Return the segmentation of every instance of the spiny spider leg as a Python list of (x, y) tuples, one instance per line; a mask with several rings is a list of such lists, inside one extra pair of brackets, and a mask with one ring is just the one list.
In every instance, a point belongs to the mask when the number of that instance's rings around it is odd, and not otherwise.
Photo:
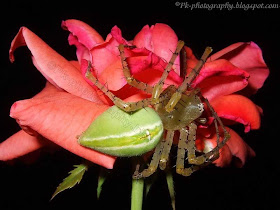
[(96, 77), (94, 77), (90, 70), (92, 69), (91, 63), (88, 60), (88, 66), (87, 71), (85, 75), (86, 77), (107, 96), (113, 101), (113, 103), (121, 109), (127, 112), (139, 110), (140, 109), (146, 107), (151, 104), (151, 99), (144, 99), (140, 101), (136, 102), (126, 102), (117, 97), (112, 93), (109, 90), (106, 86), (101, 84)]
[(178, 102), (181, 98), (182, 93), (185, 92), (188, 87), (194, 80), (199, 74), (199, 73), (207, 58), (212, 51), (212, 48), (207, 46), (201, 58), (196, 65), (192, 71), (190, 72), (189, 76), (187, 76), (183, 82), (172, 96), (165, 108), (167, 112), (171, 112), (174, 108)]
[(139, 89), (147, 93), (152, 94), (153, 89), (154, 88), (146, 83), (140, 81), (134, 78), (131, 74), (130, 70), (128, 66), (124, 52), (124, 48), (126, 47), (130, 47), (131, 46), (126, 46), (122, 44), (120, 44), (118, 48), (119, 50), (122, 64), (124, 76), (125, 76), (127, 83), (134, 87)]
[[(230, 134), (229, 133), (226, 129), (221, 120), (217, 114), (214, 109), (209, 102), (207, 98), (204, 98), (200, 93), (201, 97), (206, 104), (207, 106), (210, 110), (214, 119), (215, 126), (217, 137), (217, 143), (216, 147), (207, 153), (203, 155), (206, 159), (212, 162), (213, 162), (213, 156), (217, 158), (219, 157), (219, 151), (225, 144), (230, 138)], [(224, 136), (223, 137), (222, 141), (218, 140), (220, 139), (219, 129), (218, 126), (218, 122), (221, 127), (223, 131)]]
[(185, 155), (187, 148), (187, 143), (186, 141), (188, 137), (189, 133), (188, 129), (182, 128), (180, 130), (180, 135), (179, 140), (177, 153), (176, 170), (177, 173), (182, 175), (185, 176), (189, 176), (193, 171), (192, 172), (191, 168), (185, 168), (185, 162), (184, 164), (185, 159)]
[(168, 160), (169, 155), (171, 148), (173, 142), (174, 132), (173, 130), (168, 130), (167, 132), (167, 136), (165, 141), (164, 143), (163, 150), (161, 154), (159, 165), (160, 169), (163, 170), (166, 168), (166, 164)]
[(161, 153), (162, 153), (165, 141), (165, 139), (161, 139), (163, 140), (157, 145), (153, 154), (152, 159), (150, 163), (150, 164), (147, 169), (146, 169), (141, 172), (138, 171), (140, 170), (136, 170), (133, 175), (134, 180), (135, 179), (139, 179), (143, 177), (147, 177), (151, 175), (155, 172), (158, 167), (159, 161), (160, 161)]
[[(225, 144), (230, 138), (230, 134), (229, 133), (225, 128), (221, 120), (207, 99), (202, 96), (201, 93), (199, 93), (202, 99), (210, 110), (214, 119), (214, 123), (216, 131), (217, 139), (217, 144), (215, 148), (208, 152), (202, 155), (195, 157), (197, 156), (192, 157), (195, 151), (195, 144), (191, 144), (194, 145), (186, 150), (188, 150), (188, 162), (191, 164), (200, 165), (206, 162), (212, 162), (219, 157), (219, 151)], [(223, 136), (224, 134), (222, 141), (220, 141), (220, 136), (218, 124), (220, 125), (223, 131)], [(195, 141), (196, 138), (189, 138), (190, 135), (191, 137), (191, 126), (189, 126), (188, 144), (190, 139)], [(190, 150), (188, 149), (191, 149), (191, 153), (190, 154)], [(191, 155), (191, 159), (189, 156), (189, 155)]]
[(185, 79), (187, 71), (187, 54), (185, 48), (182, 48), (181, 52), (180, 53), (180, 77), (184, 79)]
[(197, 125), (195, 123), (191, 123), (188, 127), (189, 127), (189, 133), (187, 139), (187, 143), (186, 148), (188, 152), (188, 162), (191, 164), (200, 165), (204, 163), (205, 162), (205, 158), (202, 156), (196, 156), (195, 152), (196, 150), (195, 143), (196, 137)]
[(154, 87), (152, 95), (152, 103), (154, 104), (158, 103), (158, 100), (160, 95), (162, 91), (163, 85), (168, 75), (171, 70), (176, 58), (180, 52), (184, 45), (184, 43), (183, 41), (179, 41), (177, 45), (177, 47), (170, 60), (166, 67), (167, 68), (165, 68), (160, 80)]
[[(189, 140), (190, 131), (185, 129), (186, 128), (182, 128), (180, 131), (180, 135), (179, 140), (177, 153), (176, 170), (177, 173), (182, 175), (185, 176), (189, 176), (194, 172), (212, 163), (213, 162), (204, 162), (200, 165), (193, 165), (187, 168), (185, 168), (185, 153), (188, 148), (187, 141), (188, 140)], [(218, 157), (214, 157), (212, 158), (217, 158)], [(215, 161), (213, 159), (211, 160)]]

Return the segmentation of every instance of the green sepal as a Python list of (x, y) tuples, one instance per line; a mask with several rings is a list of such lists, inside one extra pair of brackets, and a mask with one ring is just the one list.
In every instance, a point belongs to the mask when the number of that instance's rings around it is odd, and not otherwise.
[(158, 143), (161, 139), (164, 130), (162, 122), (159, 116), (153, 109), (148, 107), (132, 112), (126, 112), (120, 109), (116, 106), (113, 106), (100, 115), (89, 127), (79, 138), (78, 142), (82, 145), (107, 154), (120, 157), (125, 157), (138, 156), (152, 150)]
[(70, 175), (64, 179), (62, 183), (60, 183), (53, 195), (52, 194), (51, 200), (59, 193), (67, 189), (69, 189), (76, 185), (77, 184), (79, 184), (82, 179), (83, 176), (85, 172), (88, 168), (89, 167), (88, 164), (84, 163), (79, 165), (74, 165), (74, 167), (76, 168), (69, 172)]

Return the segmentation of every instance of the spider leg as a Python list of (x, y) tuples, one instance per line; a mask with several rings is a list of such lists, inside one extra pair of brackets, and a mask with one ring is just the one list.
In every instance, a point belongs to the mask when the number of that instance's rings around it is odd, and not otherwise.
[(212, 162), (204, 162), (203, 164), (199, 165), (191, 165), (190, 167), (186, 168), (185, 167), (185, 153), (188, 147), (187, 142), (188, 137), (192, 131), (187, 130), (184, 128), (183, 127), (180, 131), (180, 135), (179, 139), (177, 155), (176, 168), (176, 172), (184, 176), (189, 176), (194, 172), (210, 164)]
[(179, 41), (177, 45), (177, 47), (171, 58), (169, 62), (164, 70), (164, 71), (159, 82), (155, 85), (152, 94), (152, 103), (154, 104), (158, 103), (158, 100), (160, 95), (162, 91), (163, 85), (168, 75), (171, 70), (176, 58), (183, 47), (184, 46), (184, 42), (183, 41)]
[(156, 147), (154, 153), (152, 157), (152, 159), (147, 169), (146, 169), (141, 172), (138, 171), (140, 170), (136, 170), (133, 175), (134, 180), (135, 179), (139, 179), (143, 177), (147, 177), (151, 175), (155, 172), (158, 167), (159, 162), (160, 160), (161, 154), (164, 148), (165, 140), (163, 139)]
[(185, 48), (182, 48), (181, 52), (180, 53), (180, 77), (184, 79), (185, 79), (187, 71), (187, 54)]
[[(205, 158), (213, 162), (213, 157), (217, 159), (219, 156), (219, 151), (225, 144), (230, 138), (230, 136), (229, 132), (228, 132), (223, 124), (223, 123), (217, 114), (214, 109), (209, 102), (207, 98), (204, 98), (201, 94), (201, 97), (206, 104), (207, 106), (210, 110), (214, 119), (214, 121), (217, 137), (217, 144), (215, 148), (208, 152), (209, 153), (204, 154)], [(218, 124), (219, 124), (223, 131), (223, 137), (222, 141), (220, 141), (220, 137)], [(215, 157), (216, 156), (218, 157)]]
[(159, 166), (161, 170), (164, 170), (166, 168), (166, 164), (168, 160), (170, 151), (171, 149), (172, 144), (174, 135), (174, 131), (170, 130), (167, 131), (167, 136), (163, 146), (163, 150), (160, 157)]
[(153, 89), (154, 88), (146, 83), (140, 81), (136, 79), (132, 76), (129, 68), (126, 59), (124, 52), (124, 48), (129, 46), (126, 46), (122, 44), (120, 44), (118, 48), (119, 50), (122, 64), (124, 76), (125, 76), (127, 83), (134, 87), (139, 89), (147, 93), (152, 94)]
[(212, 51), (212, 49), (211, 47), (207, 47), (204, 52), (201, 58), (198, 62), (194, 68), (179, 87), (177, 90), (172, 96), (165, 108), (167, 112), (171, 112), (174, 108), (178, 102), (181, 98), (182, 93), (185, 92), (188, 87), (194, 80), (199, 74), (199, 73), (207, 58)]
[[(195, 154), (195, 142), (196, 138), (195, 138), (196, 131), (196, 127), (192, 128), (192, 126), (193, 122), (189, 127), (189, 131), (187, 147), (188, 153), (188, 162), (191, 164), (200, 165), (206, 162), (212, 163), (215, 160), (219, 157), (219, 151), (225, 144), (230, 138), (230, 134), (229, 133), (225, 128), (221, 120), (207, 99), (202, 96), (199, 91), (199, 93), (203, 101), (205, 102), (207, 106), (210, 110), (214, 119), (214, 123), (216, 131), (217, 139), (217, 144), (215, 148), (208, 152), (202, 155), (196, 157)], [(220, 140), (220, 134), (218, 124), (219, 124), (223, 131), (223, 138), (221, 142)], [(193, 129), (193, 133), (192, 135), (192, 131)], [(194, 137), (190, 137), (190, 136), (194, 136)]]
[(111, 92), (109, 90), (106, 86), (101, 84), (98, 80), (91, 72), (91, 63), (89, 62), (87, 71), (85, 75), (85, 76), (107, 96), (113, 101), (113, 103), (121, 109), (127, 112), (139, 110), (140, 109), (146, 107), (151, 104), (151, 99), (144, 99), (140, 101), (136, 102), (126, 102), (117, 97)]
[(205, 157), (203, 156), (196, 156), (195, 153), (196, 149), (195, 144), (196, 137), (197, 125), (195, 123), (191, 123), (188, 127), (189, 127), (189, 135), (188, 133), (186, 148), (188, 152), (188, 162), (191, 164), (200, 165), (204, 163), (205, 161)]
[(188, 137), (189, 133), (189, 131), (184, 128), (183, 128), (181, 129), (180, 130), (180, 135), (179, 140), (177, 153), (176, 170), (177, 173), (185, 176), (189, 176), (193, 171), (192, 172), (191, 168), (185, 168), (185, 155), (187, 148), (187, 143), (186, 141)]

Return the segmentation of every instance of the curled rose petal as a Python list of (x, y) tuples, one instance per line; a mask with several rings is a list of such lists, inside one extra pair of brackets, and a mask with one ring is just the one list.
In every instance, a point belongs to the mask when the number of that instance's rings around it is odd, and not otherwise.
[[(178, 40), (176, 33), (168, 25), (160, 23), (156, 23), (158, 24), (152, 25), (150, 28), (148, 25), (144, 26), (140, 32), (136, 35), (133, 41), (133, 44), (137, 46), (139, 48), (145, 48), (154, 53), (158, 56), (162, 58), (168, 63), (172, 55), (176, 48)], [(180, 73), (180, 66), (179, 57), (178, 57), (175, 62), (173, 68), (175, 72), (179, 75)]]
[(71, 20), (62, 21), (62, 28), (69, 31), (70, 33), (68, 39), (69, 44), (71, 45), (75, 45), (77, 49), (77, 57), (80, 62), (82, 58), (83, 59), (91, 60), (91, 55), (90, 50), (95, 46), (104, 42), (104, 41), (100, 34), (94, 29), (87, 24), (81, 21), (73, 19), (69, 19)]
[[(149, 53), (149, 56), (142, 56), (128, 57), (127, 60), (131, 73), (134, 77), (140, 81), (147, 83), (150, 85), (155, 85), (160, 79), (165, 67), (167, 64), (163, 60), (153, 53)], [(126, 80), (124, 76), (121, 62), (119, 57), (119, 59), (112, 63), (103, 70), (99, 75), (99, 72), (96, 76), (101, 83), (106, 85), (109, 90), (122, 92), (126, 92), (127, 94), (122, 96), (124, 98), (129, 97), (128, 93), (131, 92), (126, 89), (131, 89), (130, 85), (128, 88), (125, 85), (127, 84)], [(177, 85), (183, 81), (182, 80), (179, 75), (172, 71), (169, 74), (166, 80), (164, 88), (173, 84)], [(83, 76), (87, 70), (88, 66), (88, 61), (83, 59), (81, 62), (81, 69)], [(85, 79), (86, 81), (94, 87), (95, 87), (86, 77)], [(126, 91), (121, 90), (124, 87)], [(120, 96), (119, 94), (116, 95)]]
[(245, 97), (240, 95), (229, 95), (225, 96), (222, 96), (218, 97), (212, 101), (211, 100), (211, 104), (219, 116), (219, 117), (240, 123), (244, 124), (245, 128), (245, 132), (249, 132), (251, 128), (252, 129), (258, 129), (260, 126), (260, 114), (259, 109), (252, 101)]
[(234, 93), (243, 89), (247, 84), (242, 77), (238, 76), (213, 76), (202, 81), (198, 86), (199, 87), (201, 91), (203, 96), (209, 100), (210, 102), (216, 98), (217, 97)]
[(62, 28), (69, 31), (73, 36), (77, 37), (78, 41), (88, 49), (90, 49), (94, 47), (96, 45), (104, 42), (103, 38), (102, 37), (97, 31), (87, 24), (79, 20), (72, 19), (68, 19), (70, 20), (62, 21)]
[(239, 91), (246, 87), (248, 83), (248, 79), (250, 75), (245, 71), (233, 65), (228, 61), (223, 59), (219, 59), (219, 60), (207, 62), (203, 67), (198, 77), (194, 80), (193, 86), (196, 86), (200, 88), (204, 96), (210, 101), (219, 96), (226, 95)]
[(42, 139), (37, 136), (32, 136), (26, 133), (25, 131), (21, 130), (10, 137), (0, 144), (0, 160), (5, 161), (9, 160), (14, 159), (39, 149), (47, 144), (46, 140)]
[[(245, 163), (247, 158), (254, 157), (255, 153), (252, 148), (248, 146), (236, 132), (231, 129), (227, 127), (226, 128), (229, 132), (231, 136), (231, 137), (226, 143), (220, 150), (220, 157), (216, 160), (214, 162), (216, 166), (220, 167), (224, 167), (229, 166), (232, 161), (232, 157), (235, 156), (234, 163), (237, 167), (242, 167)], [(217, 144), (216, 141), (217, 135), (215, 134), (209, 138), (205, 138), (202, 140), (200, 139), (197, 143), (196, 141), (196, 146), (202, 151), (206, 152), (210, 151), (214, 148), (215, 148)]]
[(205, 64), (201, 70), (198, 76), (193, 83), (193, 86), (195, 86), (205, 79), (215, 75), (216, 76), (226, 76), (224, 77), (233, 76), (237, 76), (241, 77), (244, 81), (245, 84), (247, 84), (247, 81), (250, 75), (245, 71), (233, 65), (229, 62), (228, 61), (223, 59), (219, 59), (219, 60), (207, 62)]
[(242, 167), (245, 163), (246, 159), (250, 158), (255, 156), (255, 153), (251, 147), (246, 144), (243, 140), (234, 130), (227, 128), (228, 129), (231, 136), (230, 140), (226, 143), (229, 148), (229, 149), (233, 156), (237, 157), (238, 158), (235, 162), (235, 165), (238, 167)]
[[(120, 60), (118, 47), (120, 43), (127, 44), (126, 40), (123, 39), (119, 28), (115, 26), (111, 31), (111, 32), (107, 37), (104, 43), (101, 44), (92, 48), (90, 51), (92, 57), (91, 62), (95, 73), (101, 83), (105, 84), (109, 78), (113, 79), (117, 84), (108, 82), (108, 88), (111, 90), (118, 90), (126, 84), (126, 82), (123, 75), (122, 70), (121, 60)], [(111, 77), (113, 73), (117, 78)], [(107, 77), (109, 73), (110, 77)]]
[(69, 94), (64, 92), (60, 92), (38, 99), (31, 99), (18, 101), (12, 106), (10, 116), (16, 119), (21, 125), (29, 127), (51, 141), (75, 154), (107, 168), (112, 168), (115, 160), (115, 158), (100, 153), (90, 149), (85, 148), (79, 145), (76, 138), (79, 135), (88, 127), (95, 118), (106, 110), (109, 107), (105, 105), (100, 105)]
[(73, 35), (74, 34), (69, 34), (68, 41), (70, 46), (71, 45), (75, 45), (77, 49), (76, 52), (77, 58), (79, 62), (83, 59), (90, 60), (92, 60), (92, 57), (90, 52), (84, 45), (79, 42), (78, 38)]
[(80, 73), (76, 71), (76, 69), (73, 65), (60, 55), (51, 48), (43, 41), (36, 35), (28, 29), (24, 27), (22, 27), (12, 42), (10, 52), (10, 59), (13, 63), (14, 57), (13, 53), (18, 47), (26, 45), (30, 50), (34, 58), (34, 60), (39, 71), (49, 79), (49, 82), (53, 83), (56, 86), (72, 94), (95, 102), (102, 103), (98, 97), (96, 93), (84, 80)]
[(252, 42), (240, 42), (231, 45), (220, 51), (211, 56), (208, 60), (226, 59), (234, 65), (244, 70), (250, 74), (249, 83), (248, 88), (247, 86), (245, 92), (248, 95), (255, 93), (258, 89), (262, 87), (264, 82), (269, 74), (269, 70), (263, 59), (262, 52), (256, 43)]
[[(44, 146), (46, 146), (49, 142), (46, 140), (39, 134), (35, 131), (29, 127), (22, 125), (24, 126), (20, 126), (25, 130), (22, 130), (10, 137), (2, 143), (0, 145), (0, 160), (8, 160), (16, 158), (24, 155), (39, 149)], [(47, 82), (45, 88), (40, 92), (32, 98), (38, 99), (41, 98), (60, 92), (60, 90), (53, 86), (51, 83)]]

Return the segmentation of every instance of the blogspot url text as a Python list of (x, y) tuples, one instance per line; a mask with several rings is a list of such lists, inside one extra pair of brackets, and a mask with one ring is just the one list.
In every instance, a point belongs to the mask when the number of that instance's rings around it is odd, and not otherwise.
[(274, 3), (276, 4), (254, 3), (245, 3), (241, 2), (231, 3), (230, 2), (222, 3), (217, 4), (217, 3), (213, 4), (209, 3), (204, 3), (198, 2), (194, 3), (188, 2), (181, 2), (177, 1), (174, 5), (180, 8), (192, 10), (198, 9), (202, 9), (213, 10), (213, 9), (218, 10), (230, 10), (237, 9), (248, 10), (267, 9), (278, 9), (280, 8), (280, 4)]

